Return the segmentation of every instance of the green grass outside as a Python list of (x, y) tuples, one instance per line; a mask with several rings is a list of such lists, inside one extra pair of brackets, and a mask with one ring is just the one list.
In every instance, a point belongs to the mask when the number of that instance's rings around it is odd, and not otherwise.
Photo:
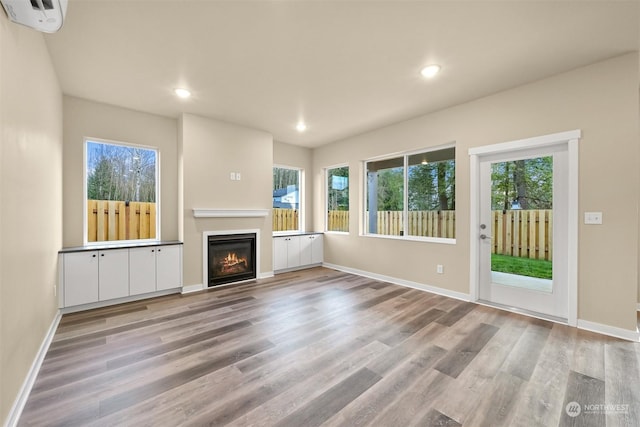
[(552, 261), (523, 258), (504, 255), (492, 254), (491, 257), (491, 265), (492, 271), (502, 272), (538, 278), (548, 279), (552, 279)]

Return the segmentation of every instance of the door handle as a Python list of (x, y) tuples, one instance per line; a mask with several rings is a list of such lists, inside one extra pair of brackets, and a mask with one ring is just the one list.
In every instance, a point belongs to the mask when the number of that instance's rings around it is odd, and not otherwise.
[(480, 234), (480, 238), (481, 240), (485, 240), (487, 239), (491, 240), (491, 236), (488, 236), (484, 234)]

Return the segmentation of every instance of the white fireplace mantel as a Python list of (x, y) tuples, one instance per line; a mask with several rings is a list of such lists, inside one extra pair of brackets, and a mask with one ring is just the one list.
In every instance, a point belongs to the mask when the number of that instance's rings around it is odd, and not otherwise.
[(193, 208), (193, 216), (196, 218), (241, 218), (262, 217), (266, 217), (269, 213), (269, 209), (213, 209)]

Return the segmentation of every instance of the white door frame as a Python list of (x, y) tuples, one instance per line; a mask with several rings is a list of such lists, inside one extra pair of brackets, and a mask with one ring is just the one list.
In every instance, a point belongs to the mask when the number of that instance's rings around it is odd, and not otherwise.
[(574, 130), (559, 133), (472, 148), (469, 149), (470, 163), (470, 300), (477, 302), (479, 297), (479, 254), (480, 246), (479, 231), (480, 193), (479, 189), (480, 177), (480, 161), (483, 156), (513, 151), (567, 144), (568, 158), (568, 227), (567, 232), (568, 246), (567, 273), (568, 284), (568, 325), (577, 327), (577, 291), (578, 214), (578, 142), (581, 136), (581, 130)]

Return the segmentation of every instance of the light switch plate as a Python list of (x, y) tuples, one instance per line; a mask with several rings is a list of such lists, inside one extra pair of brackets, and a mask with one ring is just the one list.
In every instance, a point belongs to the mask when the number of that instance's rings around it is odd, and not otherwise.
[(236, 174), (235, 172), (231, 172), (230, 175), (230, 180), (236, 180)]
[(587, 224), (602, 224), (603, 218), (602, 212), (585, 212), (584, 215), (584, 223)]

